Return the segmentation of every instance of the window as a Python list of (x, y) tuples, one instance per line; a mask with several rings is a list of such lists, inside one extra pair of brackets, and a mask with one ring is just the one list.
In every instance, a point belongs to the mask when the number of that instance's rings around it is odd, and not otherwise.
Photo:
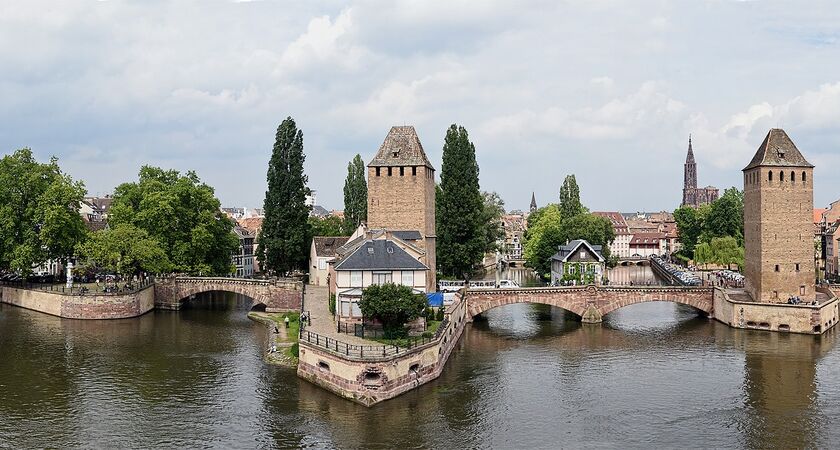
[(412, 166), (412, 176), (416, 176), (417, 172), (417, 168), (416, 166)]
[(392, 167), (388, 167), (387, 174), (388, 176), (392, 176)]
[(771, 170), (769, 173), (768, 171), (768, 181), (773, 181), (773, 174)]
[(380, 167), (376, 167), (376, 176), (379, 177), (380, 175), (380, 169), (381, 169)]
[[(399, 173), (400, 171), (400, 176), (404, 176), (404, 167), (400, 167)], [(793, 175), (794, 174), (790, 175), (793, 176)]]
[(401, 276), (401, 284), (407, 286), (414, 286), (414, 272), (412, 271), (402, 271)]
[(782, 171), (780, 171), (779, 174), (779, 178), (780, 182), (783, 182), (784, 180), (784, 175)]
[(325, 270), (327, 267), (327, 260), (324, 258), (319, 258), (318, 263), (318, 269), (321, 270)]
[(790, 181), (793, 182), (795, 181), (795, 175), (793, 171), (791, 171), (790, 174)]
[(391, 272), (374, 272), (372, 278), (372, 284), (382, 285), (383, 284), (390, 283), (392, 279), (392, 275)]
[(806, 286), (802, 285), (800, 287), (800, 295), (804, 296), (805, 294), (805, 287)]
[(775, 266), (775, 272), (779, 272), (780, 271), (780, 267), (777, 263)]
[(353, 287), (362, 287), (362, 271), (351, 271), (350, 276), (350, 286)]
[(802, 182), (805, 182), (807, 178), (806, 173), (804, 170), (801, 175)]
[(800, 265), (801, 264), (797, 263), (796, 262), (795, 267), (796, 272), (799, 272), (800, 270)]
[(580, 253), (580, 259), (585, 259), (587, 256), (586, 251), (583, 251), (583, 249)]

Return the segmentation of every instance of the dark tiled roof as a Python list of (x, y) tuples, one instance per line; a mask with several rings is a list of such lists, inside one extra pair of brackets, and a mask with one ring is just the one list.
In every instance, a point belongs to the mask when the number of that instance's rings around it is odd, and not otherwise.
[(319, 205), (314, 205), (310, 213), (311, 216), (321, 217), (322, 218), (327, 216), (331, 213), (323, 207)]
[(420, 240), (422, 237), (419, 231), (413, 230), (408, 230), (406, 231), (392, 231), (391, 234), (395, 237), (401, 240), (406, 241), (413, 241)]
[(586, 240), (573, 240), (567, 244), (559, 247), (559, 250), (551, 259), (565, 262), (570, 255), (576, 251), (579, 246), (583, 245), (589, 248), (592, 253), (596, 255), (600, 261), (603, 261), (602, 250), (602, 246), (589, 244)]
[(391, 129), (373, 160), (368, 165), (369, 167), (386, 166), (424, 166), (434, 169), (425, 153), (413, 126), (394, 126)]
[(807, 161), (783, 129), (774, 128), (770, 130), (751, 161), (743, 170), (748, 170), (756, 167), (763, 166), (800, 167), (815, 167)]
[(350, 236), (332, 237), (315, 236), (313, 239), (315, 246), (317, 256), (322, 257), (334, 257), (336, 254), (336, 250), (347, 242)]
[(378, 240), (369, 240), (359, 247), (352, 253), (348, 255), (335, 265), (336, 270), (427, 270), (428, 268), (394, 243), (393, 241), (380, 239)]

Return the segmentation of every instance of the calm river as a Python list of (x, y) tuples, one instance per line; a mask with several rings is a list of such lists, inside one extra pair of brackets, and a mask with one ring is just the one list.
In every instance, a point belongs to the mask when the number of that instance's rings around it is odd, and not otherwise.
[(412, 392), (369, 409), (338, 398), (297, 378), (293, 370), (265, 365), (260, 357), (267, 337), (262, 326), (246, 319), (249, 299), (215, 292), (195, 300), (192, 308), (176, 312), (153, 312), (137, 319), (113, 321), (72, 321), (0, 304), (0, 448), (84, 447), (93, 448), (152, 447), (278, 448), (283, 447), (348, 448), (496, 448), (837, 447), (840, 440), (840, 356), (833, 331), (821, 338), (734, 330), (668, 302), (633, 305), (610, 314), (601, 326), (581, 325), (559, 309), (537, 305), (512, 305), (489, 311), (485, 318), (470, 325), (440, 378)]

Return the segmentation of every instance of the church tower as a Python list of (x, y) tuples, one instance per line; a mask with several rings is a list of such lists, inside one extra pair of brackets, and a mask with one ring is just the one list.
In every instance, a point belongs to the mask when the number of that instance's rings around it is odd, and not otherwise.
[(689, 136), (688, 149), (686, 160), (684, 167), (684, 182), (682, 206), (698, 206), (697, 195), (697, 167), (694, 156), (692, 147), (691, 136)]
[(414, 128), (410, 126), (393, 126), (389, 132), (376, 155), (368, 165), (368, 208), (367, 223), (369, 229), (385, 229), (391, 231), (415, 231), (420, 233), (421, 237), (417, 244), (427, 253), (424, 262), (430, 269), (427, 279), (427, 292), (436, 291), (435, 202), (435, 170), (426, 155)]
[(530, 212), (532, 213), (536, 211), (538, 209), (536, 201), (534, 192), (532, 192), (532, 197), (530, 205)]
[(790, 295), (810, 300), (814, 299), (813, 195), (813, 167), (803, 156), (783, 129), (771, 129), (757, 151), (751, 162), (743, 169), (744, 177), (745, 276), (747, 289), (754, 301), (763, 302), (785, 301)]

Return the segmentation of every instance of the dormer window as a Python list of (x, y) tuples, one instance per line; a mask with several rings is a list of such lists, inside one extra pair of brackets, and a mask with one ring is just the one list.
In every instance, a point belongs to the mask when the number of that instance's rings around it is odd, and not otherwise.
[(785, 150), (780, 147), (777, 147), (776, 150), (777, 154), (780, 159), (785, 159)]

